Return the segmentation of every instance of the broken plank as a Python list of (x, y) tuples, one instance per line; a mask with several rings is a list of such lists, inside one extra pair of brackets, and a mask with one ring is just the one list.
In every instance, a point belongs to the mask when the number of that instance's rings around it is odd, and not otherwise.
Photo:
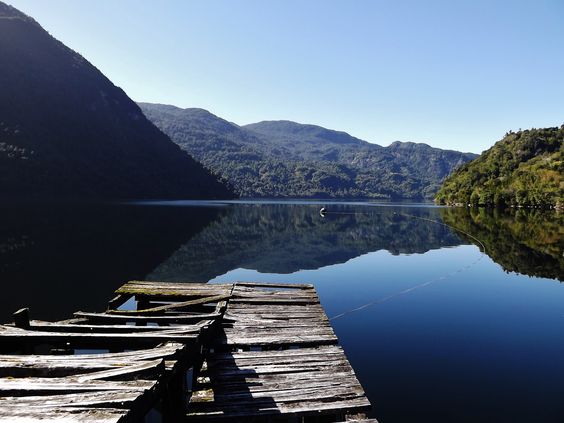
[(194, 300), (187, 301), (168, 304), (166, 305), (148, 308), (149, 309), (135, 310), (111, 310), (107, 313), (116, 314), (126, 315), (133, 314), (143, 314), (160, 313), (165, 312), (171, 310), (175, 310), (193, 305), (198, 305), (219, 302), (231, 298), (231, 295), (227, 294), (228, 295), (219, 295), (206, 297)]
[(187, 323), (196, 322), (205, 319), (216, 319), (222, 315), (219, 313), (208, 313), (198, 314), (200, 313), (188, 314), (190, 313), (175, 315), (153, 316), (125, 315), (102, 313), (91, 313), (79, 311), (74, 313), (75, 317), (85, 318), (92, 322), (130, 322), (147, 323), (151, 322), (163, 324), (180, 323)]

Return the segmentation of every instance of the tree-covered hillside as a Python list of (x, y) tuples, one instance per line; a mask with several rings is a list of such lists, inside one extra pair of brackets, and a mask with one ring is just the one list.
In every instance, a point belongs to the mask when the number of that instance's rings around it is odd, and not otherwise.
[(563, 160), (564, 144), (564, 125), (559, 128), (534, 129), (507, 133), (505, 137), (475, 160), (462, 166), (447, 179), (437, 194), (436, 201), (442, 204), (468, 204), (486, 206), (562, 207), (564, 203), (564, 164)]
[(474, 158), (473, 154), (442, 150), (422, 144), (396, 142), (387, 148), (361, 140), (346, 133), (315, 126), (286, 121), (273, 121), (241, 126), (228, 122), (202, 109), (183, 109), (166, 105), (139, 103), (145, 115), (174, 141), (212, 171), (226, 179), (242, 197), (293, 197), (394, 199), (405, 198), (421, 199), (433, 197), (443, 179), (457, 166)]

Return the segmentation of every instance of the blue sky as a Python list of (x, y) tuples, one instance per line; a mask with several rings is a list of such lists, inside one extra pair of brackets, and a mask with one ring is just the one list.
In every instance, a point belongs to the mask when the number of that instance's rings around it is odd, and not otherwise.
[(564, 121), (564, 0), (465, 1), (261, 0), (176, 0), (159, 1), (137, 0), (6, 0), (33, 17), (54, 36), (86, 57), (134, 100), (165, 103), (185, 107), (202, 107), (239, 125), (264, 120), (288, 119), (345, 131), (366, 140), (386, 146), (396, 140), (422, 142), (435, 146), (479, 153), (501, 138), (508, 129), (563, 125)]

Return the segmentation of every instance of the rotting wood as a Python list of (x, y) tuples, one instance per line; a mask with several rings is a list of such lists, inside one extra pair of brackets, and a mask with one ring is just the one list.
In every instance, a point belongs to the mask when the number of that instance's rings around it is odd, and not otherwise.
[(179, 331), (187, 333), (197, 333), (203, 328), (213, 323), (213, 320), (201, 320), (197, 323), (189, 325), (167, 326), (145, 326), (123, 325), (116, 324), (114, 325), (90, 325), (85, 323), (81, 324), (67, 323), (62, 324), (58, 322), (54, 323), (34, 320), (30, 322), (29, 330), (38, 331), (63, 331), (66, 333), (127, 333), (132, 332)]
[[(351, 411), (360, 413), (370, 408), (370, 404), (341, 347), (337, 346), (338, 341), (320, 304), (314, 288), (309, 286), (296, 289), (286, 284), (249, 284), (235, 284), (222, 324), (224, 336), (215, 340), (215, 344), (231, 350), (208, 354), (189, 408), (188, 420), (225, 419), (242, 421), (255, 416), (301, 416), (325, 414), (344, 415)], [(258, 347), (276, 348), (270, 351), (252, 350)], [(252, 351), (233, 352), (238, 347), (248, 348)], [(299, 348), (286, 349), (291, 346)]]
[[(71, 320), (55, 322), (29, 321), (29, 312), (22, 312), (13, 325), (0, 325), (0, 347), (9, 351), (21, 344), (23, 350), (41, 344), (56, 346), (60, 352), (71, 352), (78, 347), (110, 349), (111, 353), (72, 355), (0, 355), (0, 422), (29, 420), (41, 416), (48, 420), (61, 419), (103, 423), (141, 420), (151, 407), (160, 405), (164, 421), (178, 421), (187, 415), (189, 420), (225, 418), (240, 422), (255, 417), (277, 417), (333, 415), (335, 419), (356, 415), (357, 421), (369, 407), (369, 402), (333, 331), (313, 285), (275, 283), (195, 284), (131, 281), (119, 288), (104, 313), (76, 312)], [(185, 370), (194, 366), (195, 387), (188, 409)], [(139, 310), (116, 310), (134, 296)], [(208, 347), (216, 348), (216, 352), (208, 352)], [(134, 351), (115, 352), (126, 348)]]
[(147, 309), (137, 310), (109, 310), (108, 313), (117, 314), (127, 315), (132, 314), (145, 314), (160, 313), (184, 308), (189, 306), (205, 304), (210, 303), (214, 303), (222, 301), (230, 298), (232, 296), (229, 294), (223, 294), (225, 295), (220, 295), (205, 297), (193, 300), (179, 302), (161, 306), (153, 307)]
[(204, 319), (216, 319), (221, 317), (221, 313), (209, 313), (205, 314), (201, 313), (185, 313), (178, 315), (147, 316), (139, 315), (124, 315), (104, 313), (94, 313), (78, 311), (73, 314), (77, 317), (80, 317), (86, 319), (90, 322), (105, 322), (109, 323), (114, 322), (152, 322), (161, 324), (182, 323), (189, 323), (198, 322)]
[(102, 408), (82, 408), (68, 407), (60, 408), (54, 407), (47, 409), (36, 410), (25, 407), (0, 407), (0, 423), (28, 423), (38, 421), (49, 423), (50, 422), (70, 422), (93, 423), (119, 423), (126, 422), (128, 411), (124, 409)]

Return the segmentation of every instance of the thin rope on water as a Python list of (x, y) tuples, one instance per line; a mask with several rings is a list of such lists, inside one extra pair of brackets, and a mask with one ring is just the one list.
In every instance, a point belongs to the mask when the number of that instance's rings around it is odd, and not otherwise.
[[(455, 275), (468, 270), (477, 264), (485, 256), (486, 248), (483, 242), (471, 234), (461, 229), (436, 220), (422, 217), (402, 212), (393, 212), (393, 214), (405, 216), (441, 225), (461, 233), (475, 240), (480, 246), (480, 256), (473, 262), (446, 274), (433, 279), (389, 295), (369, 302), (331, 317), (329, 320), (335, 320), (348, 315), (385, 302), (397, 297), (408, 294), (408, 293), (447, 279)], [(355, 212), (332, 212), (326, 211), (325, 214), (356, 215), (374, 215), (382, 213)]]

